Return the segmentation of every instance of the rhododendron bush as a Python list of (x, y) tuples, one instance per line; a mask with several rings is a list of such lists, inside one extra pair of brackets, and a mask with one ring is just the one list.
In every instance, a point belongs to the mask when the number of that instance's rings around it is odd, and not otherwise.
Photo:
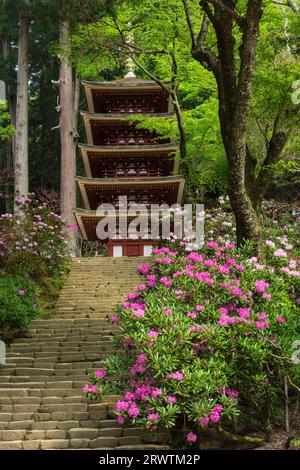
[(299, 262), (295, 257), (297, 247), (293, 243), (296, 239), (295, 223), (287, 227), (285, 235), (277, 238), (276, 229), (267, 230), (264, 246), (266, 259), (260, 263), (254, 258), (249, 259), (245, 253), (236, 249), (233, 243), (233, 225), (229, 220), (231, 215), (219, 209), (207, 218), (207, 242), (201, 251), (185, 252), (177, 242), (154, 250), (151, 262), (137, 267), (143, 279), (135, 292), (130, 293), (119, 313), (111, 319), (121, 327), (121, 338), (116, 341), (120, 352), (108, 359), (106, 368), (95, 372), (85, 390), (90, 398), (97, 399), (110, 390), (124, 393), (124, 398), (115, 404), (119, 424), (133, 423), (144, 424), (147, 429), (154, 430), (159, 426), (184, 430), (188, 442), (196, 445), (200, 433), (212, 429), (232, 431), (234, 421), (236, 430), (242, 429), (245, 422), (254, 421), (258, 429), (270, 432), (272, 421), (283, 400), (283, 377), (291, 383), (297, 382), (297, 370), (291, 359), (293, 341), (299, 338), (299, 315), (297, 295), (299, 284)]
[(45, 203), (38, 201), (34, 195), (30, 195), (25, 199), (18, 200), (19, 211), (15, 214), (5, 214), (0, 216), (0, 337), (5, 339), (13, 337), (29, 325), (31, 319), (35, 317), (41, 310), (38, 306), (39, 302), (35, 294), (40, 294), (43, 305), (50, 303), (56, 298), (60, 281), (68, 266), (68, 240), (61, 217), (50, 210)]
[(16, 331), (26, 329), (32, 319), (34, 319), (40, 312), (40, 293), (36, 284), (32, 281), (20, 276), (6, 275), (4, 276), (0, 276), (0, 338), (8, 338), (13, 336)]
[(45, 203), (41, 203), (36, 199), (34, 195), (30, 195), (25, 199), (21, 199), (17, 201), (20, 211), (16, 214), (4, 214), (0, 216), (0, 261), (7, 271), (20, 273), (20, 272), (29, 274), (33, 278), (43, 275), (52, 275), (60, 272), (65, 269), (68, 241), (62, 218), (58, 215), (50, 210)]

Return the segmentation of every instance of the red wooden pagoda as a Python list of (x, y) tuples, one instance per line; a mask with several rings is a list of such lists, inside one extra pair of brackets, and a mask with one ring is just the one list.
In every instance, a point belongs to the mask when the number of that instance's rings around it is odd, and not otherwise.
[[(130, 73), (124, 79), (100, 83), (83, 81), (89, 112), (82, 112), (88, 144), (80, 144), (79, 148), (83, 159), (86, 177), (77, 177), (78, 184), (85, 208), (75, 210), (75, 216), (82, 235), (88, 241), (97, 241), (96, 227), (101, 217), (95, 213), (101, 203), (110, 203), (117, 207), (119, 196), (127, 196), (129, 204), (142, 203), (148, 207), (152, 204), (181, 204), (184, 186), (184, 179), (178, 175), (178, 161), (174, 158), (179, 145), (167, 139), (158, 141), (154, 132), (138, 129), (127, 117), (136, 114), (146, 114), (162, 117), (168, 117), (174, 113), (173, 105), (168, 93), (153, 81), (138, 79)], [(108, 256), (148, 256), (156, 242), (152, 240), (113, 239), (108, 241)]]

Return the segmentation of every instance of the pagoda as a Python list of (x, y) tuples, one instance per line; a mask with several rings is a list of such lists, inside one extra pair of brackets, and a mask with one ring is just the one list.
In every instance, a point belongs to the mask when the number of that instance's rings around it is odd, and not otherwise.
[[(82, 237), (90, 241), (97, 241), (96, 226), (102, 218), (96, 212), (100, 204), (111, 204), (118, 208), (119, 196), (127, 196), (128, 205), (135, 204), (143, 204), (148, 208), (152, 204), (181, 204), (183, 196), (184, 180), (178, 173), (178, 162), (175, 157), (179, 145), (169, 139), (160, 140), (155, 132), (138, 128), (128, 117), (139, 114), (168, 118), (174, 114), (173, 104), (169, 93), (154, 81), (135, 78), (134, 72), (129, 72), (125, 78), (108, 82), (97, 82), (83, 81), (88, 110), (81, 112), (86, 132), (87, 144), (78, 144), (83, 161), (86, 177), (76, 177), (85, 209), (75, 209), (75, 215)], [(108, 256), (148, 256), (159, 240), (139, 239), (127, 239), (117, 236), (108, 241)]]

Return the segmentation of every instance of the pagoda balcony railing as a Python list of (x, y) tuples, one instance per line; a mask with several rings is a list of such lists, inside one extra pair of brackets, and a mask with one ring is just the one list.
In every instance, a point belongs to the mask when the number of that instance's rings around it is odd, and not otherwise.
[(101, 171), (100, 175), (97, 177), (104, 178), (130, 178), (161, 177), (162, 175), (162, 170), (160, 169), (135, 169), (137, 170), (128, 169), (124, 168), (124, 170), (108, 169)]
[[(145, 206), (148, 210), (151, 210), (151, 205), (154, 204), (163, 204), (163, 202), (155, 200), (154, 200), (151, 202), (143, 200), (137, 201), (131, 200), (126, 206), (124, 205), (119, 205), (118, 203), (114, 204), (113, 201), (110, 201), (109, 204), (113, 204), (115, 210), (120, 210), (120, 214), (121, 212), (126, 210), (128, 211), (134, 209), (134, 205), (136, 204), (140, 205), (140, 204)], [(100, 202), (99, 206), (101, 204)]]
[(104, 139), (104, 145), (109, 146), (129, 146), (142, 145), (146, 145), (153, 144), (154, 140), (152, 136), (134, 136), (132, 137), (127, 137), (121, 138), (123, 137), (115, 138), (113, 137)]
[(107, 108), (107, 113), (110, 114), (152, 114), (157, 113), (157, 109), (153, 108), (155, 107), (150, 107), (146, 106), (140, 107), (133, 106), (119, 107), (115, 106), (117, 107), (111, 107)]

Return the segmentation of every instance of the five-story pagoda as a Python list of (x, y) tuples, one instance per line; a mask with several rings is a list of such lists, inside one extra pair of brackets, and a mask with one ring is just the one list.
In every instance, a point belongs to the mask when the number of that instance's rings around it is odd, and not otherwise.
[[(86, 177), (76, 177), (85, 208), (75, 210), (75, 216), (83, 238), (90, 241), (97, 241), (96, 227), (101, 218), (96, 212), (100, 204), (111, 204), (118, 209), (119, 196), (126, 196), (129, 205), (136, 203), (148, 207), (152, 204), (181, 204), (183, 195), (184, 179), (178, 175), (178, 162), (175, 157), (178, 145), (168, 139), (158, 141), (156, 133), (138, 128), (127, 118), (135, 114), (168, 117), (174, 113), (173, 105), (168, 92), (164, 90), (154, 81), (135, 78), (134, 72), (129, 72), (124, 79), (100, 83), (83, 81), (89, 111), (82, 113), (88, 144), (80, 144), (79, 148), (83, 159)], [(121, 256), (148, 256), (157, 240), (141, 239), (128, 239), (119, 234), (113, 239), (108, 240), (108, 255), (116, 257)]]

